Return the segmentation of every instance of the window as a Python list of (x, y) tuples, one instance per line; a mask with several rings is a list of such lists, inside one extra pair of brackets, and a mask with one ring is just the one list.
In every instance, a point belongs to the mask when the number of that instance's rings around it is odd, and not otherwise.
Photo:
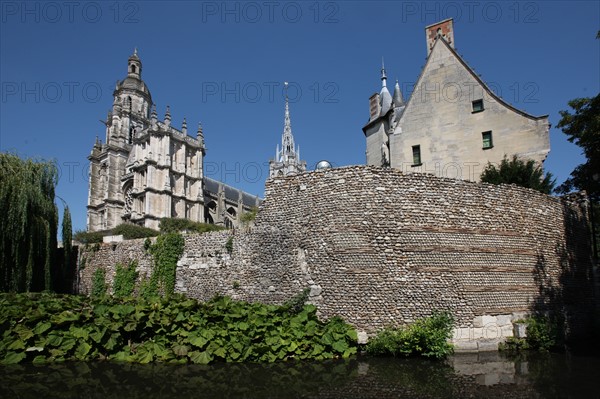
[(420, 145), (414, 145), (416, 146), (412, 146), (413, 161), (413, 165), (411, 166), (419, 166), (422, 164), (421, 160), (421, 156)]
[(472, 113), (475, 113), (480, 112), (484, 110), (483, 100), (481, 99), (480, 99), (472, 102)]
[(483, 149), (489, 149), (493, 147), (492, 132), (493, 131), (487, 131), (482, 133)]

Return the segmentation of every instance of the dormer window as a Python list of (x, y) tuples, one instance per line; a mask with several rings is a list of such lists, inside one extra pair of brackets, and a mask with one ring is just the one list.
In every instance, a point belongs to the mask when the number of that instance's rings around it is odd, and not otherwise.
[(484, 109), (483, 99), (479, 99), (472, 102), (472, 113), (482, 112)]

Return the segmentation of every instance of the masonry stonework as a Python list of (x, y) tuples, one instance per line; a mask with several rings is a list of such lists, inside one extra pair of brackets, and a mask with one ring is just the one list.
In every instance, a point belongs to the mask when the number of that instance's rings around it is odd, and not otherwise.
[[(186, 236), (184, 254), (178, 263), (176, 290), (204, 301), (219, 293), (241, 300), (280, 303), (310, 287), (310, 301), (318, 306), (320, 316), (326, 318), (338, 315), (354, 325), (365, 336), (385, 326), (408, 324), (437, 310), (449, 310), (456, 318), (453, 340), (459, 350), (496, 350), (498, 342), (513, 334), (513, 322), (532, 312), (557, 312), (564, 315), (570, 333), (584, 331), (594, 302), (588, 204), (584, 195), (557, 198), (512, 185), (498, 186), (437, 177), (425, 174), (406, 174), (396, 169), (367, 166), (356, 166), (312, 172), (268, 180), (265, 198), (252, 231), (229, 231)], [(152, 261), (143, 248), (143, 239), (105, 245), (95, 252), (83, 252), (87, 264), (82, 272), (80, 290), (89, 294), (91, 277), (96, 267), (106, 268), (109, 279), (114, 273), (114, 264), (137, 258), (143, 272), (149, 273)], [(233, 236), (233, 250), (229, 254), (225, 244)]]

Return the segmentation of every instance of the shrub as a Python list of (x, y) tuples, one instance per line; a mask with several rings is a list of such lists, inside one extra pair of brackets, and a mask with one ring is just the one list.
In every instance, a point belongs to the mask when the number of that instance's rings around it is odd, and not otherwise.
[(164, 218), (160, 220), (159, 228), (161, 233), (175, 233), (185, 231), (191, 232), (202, 233), (212, 231), (216, 231), (223, 230), (226, 228), (211, 224), (196, 222), (187, 219), (177, 218)]
[(258, 207), (254, 207), (248, 212), (243, 213), (240, 217), (241, 222), (246, 225), (255, 220), (258, 212)]
[(388, 356), (409, 356), (418, 355), (426, 357), (443, 358), (453, 352), (453, 346), (446, 341), (451, 337), (451, 333), (454, 320), (452, 316), (447, 312), (438, 312), (427, 318), (417, 320), (414, 324), (404, 328), (387, 328), (378, 333), (376, 337), (372, 338), (368, 343), (365, 350), (371, 355)]
[(527, 336), (524, 338), (509, 337), (504, 343), (499, 346), (499, 350), (514, 351), (529, 350), (548, 351), (559, 348), (560, 337), (558, 323), (551, 320), (545, 316), (533, 316), (523, 320), (527, 327)]
[(74, 233), (73, 238), (76, 241), (86, 244), (102, 243), (104, 234), (105, 236), (109, 232), (88, 232), (83, 230), (79, 230)]
[(129, 223), (122, 223), (111, 230), (111, 235), (123, 235), (123, 239), (136, 239), (140, 238), (153, 237), (158, 236), (159, 232), (153, 229)]

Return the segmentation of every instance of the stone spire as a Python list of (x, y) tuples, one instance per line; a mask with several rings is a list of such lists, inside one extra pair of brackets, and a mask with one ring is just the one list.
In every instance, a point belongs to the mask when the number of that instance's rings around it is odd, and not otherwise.
[(290, 112), (289, 107), (288, 86), (288, 82), (284, 82), (285, 98), (284, 126), (281, 143), (281, 151), (277, 143), (274, 160), (270, 162), (270, 176), (285, 175), (303, 172), (306, 170), (306, 163), (300, 160), (299, 155), (299, 147), (296, 148), (292, 132)]
[(284, 158), (285, 159), (296, 156), (295, 152), (295, 148), (294, 139), (292, 134), (291, 121), (289, 109), (289, 102), (287, 90), (288, 88), (288, 84), (289, 83), (285, 82), (285, 107), (284, 126), (284, 130), (282, 136), (282, 149), (280, 159)]
[(380, 94), (380, 100), (381, 108), (380, 115), (383, 116), (388, 112), (391, 107), (392, 103), (392, 97), (387, 88), (387, 77), (383, 57), (382, 58), (382, 67), (381, 72), (382, 88)]
[(164, 122), (166, 126), (170, 126), (171, 122), (171, 119), (170, 106), (168, 105), (167, 104), (166, 111), (164, 119)]

